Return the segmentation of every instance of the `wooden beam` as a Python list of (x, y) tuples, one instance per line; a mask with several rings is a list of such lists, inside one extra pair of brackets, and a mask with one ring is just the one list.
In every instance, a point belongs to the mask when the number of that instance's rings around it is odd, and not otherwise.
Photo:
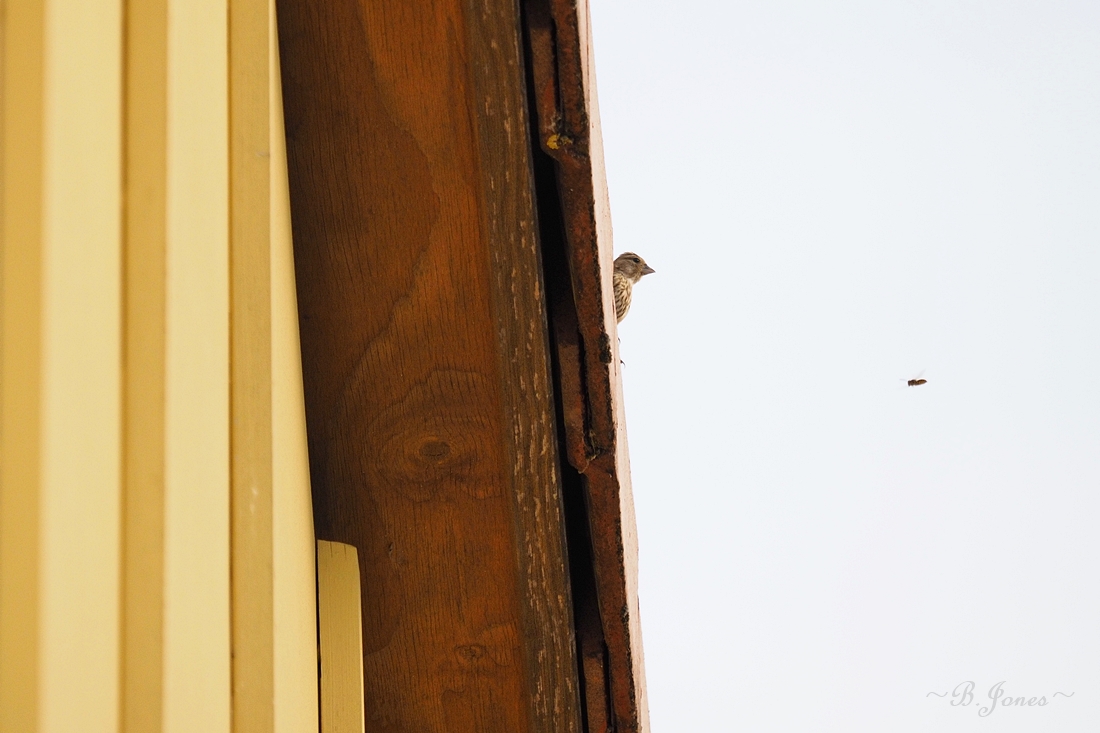
[(355, 545), (361, 560), (366, 717), (368, 730), (465, 731), (580, 731), (579, 707), (544, 304), (534, 210), (519, 20), (514, 2), (445, 0), (429, 7), (417, 3), (280, 0), (278, 8), (312, 480), (318, 538)]

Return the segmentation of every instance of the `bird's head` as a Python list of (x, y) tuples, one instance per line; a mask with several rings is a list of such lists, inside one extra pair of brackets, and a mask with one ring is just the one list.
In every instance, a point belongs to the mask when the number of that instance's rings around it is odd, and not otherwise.
[(617, 257), (614, 262), (614, 271), (626, 276), (632, 283), (638, 282), (644, 275), (651, 274), (655, 272), (642, 258), (631, 252), (626, 252)]

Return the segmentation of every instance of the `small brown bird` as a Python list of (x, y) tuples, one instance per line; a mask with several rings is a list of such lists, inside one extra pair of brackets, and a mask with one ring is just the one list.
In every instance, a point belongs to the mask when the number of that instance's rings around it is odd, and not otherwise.
[(628, 312), (631, 302), (632, 287), (645, 275), (654, 273), (656, 271), (648, 266), (642, 258), (631, 252), (625, 252), (614, 260), (613, 285), (617, 321), (621, 322)]

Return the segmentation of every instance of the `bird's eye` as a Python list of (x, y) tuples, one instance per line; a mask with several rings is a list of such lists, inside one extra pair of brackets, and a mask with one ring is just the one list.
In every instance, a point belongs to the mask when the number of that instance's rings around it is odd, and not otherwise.
[(631, 260), (635, 263), (640, 263), (640, 259), (636, 257), (635, 257)]

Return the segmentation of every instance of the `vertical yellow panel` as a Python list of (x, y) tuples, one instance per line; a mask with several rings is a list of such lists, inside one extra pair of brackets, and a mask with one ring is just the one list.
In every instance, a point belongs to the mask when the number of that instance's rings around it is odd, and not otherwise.
[(165, 540), (164, 730), (170, 733), (216, 733), (230, 730), (230, 580), (229, 496), (230, 457), (229, 412), (229, 214), (227, 6), (224, 0), (170, 0), (168, 32), (167, 338)]
[(2, 163), (2, 239), (0, 243), (0, 429), (0, 733), (27, 733), (34, 731), (38, 713), (39, 557), (40, 450), (41, 354), (41, 272), (43, 73), (43, 5), (33, 0), (5, 0), (0, 28), (2, 48)]
[(45, 733), (114, 733), (119, 726), (120, 530), (120, 311), (121, 13), (119, 0), (50, 0), (45, 15), (44, 158), (42, 260), (42, 385), (39, 601), (39, 730)]
[(321, 667), (321, 707), (322, 733), (363, 733), (365, 724), (360, 577), (356, 547), (342, 543), (319, 541), (317, 545), (318, 606)]
[(227, 10), (224, 0), (135, 0), (128, 4), (127, 111), (127, 495), (124, 684), (125, 732), (230, 730), (229, 578), (228, 155)]
[(298, 323), (291, 231), (289, 190), (274, 7), (270, 0), (270, 28), (271, 240), (272, 398), (274, 656), (274, 728), (277, 733), (316, 733), (318, 725), (317, 652), (315, 554)]
[(125, 153), (124, 378), (124, 436), (122, 642), (122, 730), (126, 733), (158, 733), (162, 730), (163, 684), (165, 383), (165, 328), (167, 4), (166, 0), (135, 0), (126, 4), (125, 108), (124, 113)]
[(230, 153), (230, 261), (231, 323), (232, 635), (233, 661), (232, 679), (233, 729), (238, 733), (272, 733), (274, 725), (274, 674), (272, 492), (272, 396), (270, 134), (270, 24), (268, 0), (232, 0), (229, 5)]

